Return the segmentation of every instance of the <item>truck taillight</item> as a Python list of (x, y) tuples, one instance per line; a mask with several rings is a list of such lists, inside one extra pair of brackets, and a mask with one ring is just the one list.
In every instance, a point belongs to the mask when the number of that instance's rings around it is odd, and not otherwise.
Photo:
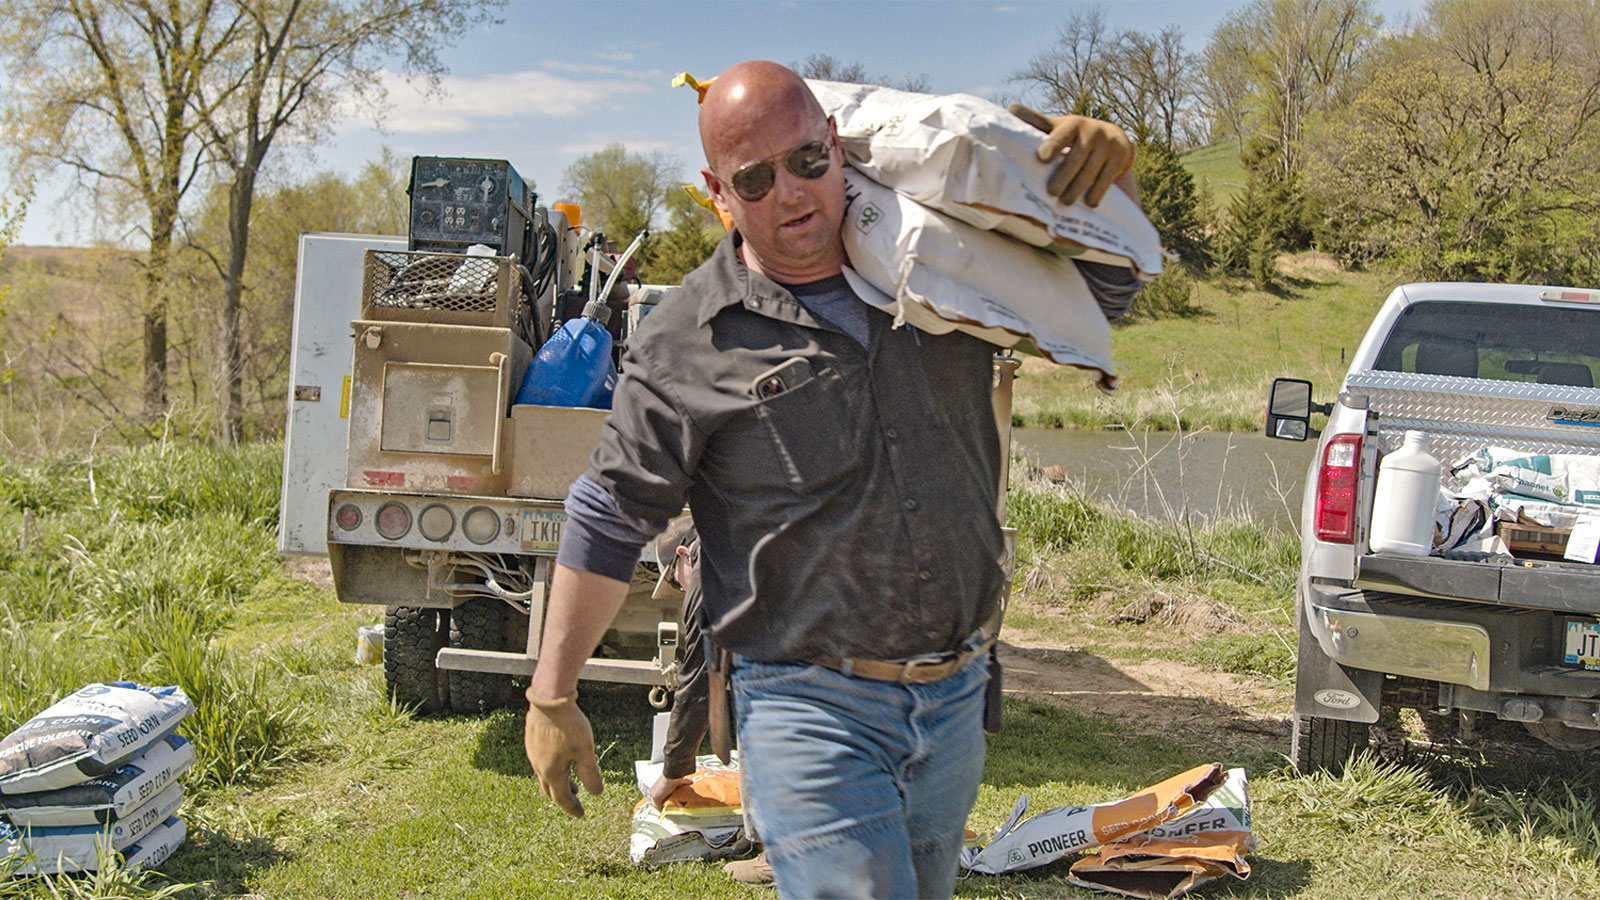
[(1354, 543), (1357, 497), (1357, 479), (1362, 439), (1359, 434), (1342, 434), (1333, 437), (1325, 447), (1318, 475), (1315, 517), (1315, 532), (1318, 539), (1327, 542), (1349, 544)]
[(396, 502), (389, 502), (380, 507), (375, 517), (376, 528), (380, 535), (391, 540), (396, 540), (405, 535), (410, 529), (412, 520), (410, 511), (404, 506)]
[(359, 508), (352, 504), (343, 504), (337, 509), (335, 517), (339, 527), (346, 531), (352, 531), (361, 525), (362, 514)]

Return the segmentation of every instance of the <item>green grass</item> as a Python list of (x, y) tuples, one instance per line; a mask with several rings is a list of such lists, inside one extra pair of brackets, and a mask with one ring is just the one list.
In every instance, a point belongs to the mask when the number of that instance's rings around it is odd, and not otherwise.
[[(376, 609), (341, 605), (326, 590), (287, 575), (270, 553), (277, 449), (252, 447), (237, 455), (182, 448), (106, 459), (97, 464), (93, 491), (83, 463), (0, 468), (0, 534), (20, 535), (23, 496), (36, 517), (28, 546), (0, 540), (0, 731), (89, 679), (130, 676), (184, 682), (202, 711), (188, 722), (205, 764), (188, 779), (190, 838), (161, 872), (0, 881), (0, 899), (220, 897), (282, 898), (771, 897), (770, 891), (733, 884), (712, 865), (683, 864), (641, 871), (627, 859), (633, 760), (647, 753), (651, 709), (639, 687), (586, 685), (583, 692), (608, 786), (582, 820), (569, 820), (540, 797), (522, 755), (520, 715), (508, 709), (485, 717), (416, 717), (386, 700), (380, 670), (352, 662), (356, 626), (376, 620)], [(1121, 718), (1082, 715), (1048, 703), (1010, 698), (1003, 732), (990, 739), (984, 781), (968, 824), (986, 839), (1025, 792), (1033, 810), (1112, 800), (1212, 758), (1249, 771), (1259, 844), (1250, 881), (1212, 884), (1203, 896), (1324, 898), (1577, 897), (1600, 895), (1600, 834), (1592, 815), (1600, 781), (1586, 765), (1467, 764), (1421, 760), (1359, 761), (1341, 778), (1291, 776), (1273, 741), (1193, 740), (1191, 718), (1142, 727)], [(1101, 507), (1066, 488), (1038, 483), (1020, 461), (1009, 509), (1021, 536), (1019, 582), (1007, 627), (1045, 636), (1086, 660), (1162, 656), (1210, 671), (1239, 671), (1281, 686), (1291, 665), (1285, 615), (1293, 572), (1293, 539), (1236, 521), (1187, 530)], [(1070, 886), (1061, 864), (1022, 875), (963, 878), (957, 896), (991, 898), (1102, 897)], [(1216, 631), (1167, 625), (1162, 610), (1208, 616), (1226, 626)], [(1213, 703), (1208, 715), (1225, 718), (1238, 713)]]
[(1202, 184), (1208, 186), (1213, 203), (1225, 208), (1233, 196), (1244, 188), (1245, 171), (1239, 157), (1239, 147), (1237, 142), (1229, 140), (1194, 149), (1182, 154), (1181, 161), (1194, 178), (1198, 189)]
[(1082, 371), (1027, 361), (1016, 384), (1012, 421), (1034, 427), (1107, 427), (1235, 431), (1259, 431), (1272, 378), (1297, 377), (1313, 381), (1316, 401), (1331, 400), (1372, 317), (1397, 282), (1385, 273), (1339, 271), (1310, 254), (1286, 260), (1284, 291), (1276, 294), (1247, 289), (1243, 284), (1223, 279), (1197, 280), (1196, 314), (1187, 317), (1136, 321), (1112, 329), (1112, 348), (1122, 382), (1110, 398), (1097, 392)]

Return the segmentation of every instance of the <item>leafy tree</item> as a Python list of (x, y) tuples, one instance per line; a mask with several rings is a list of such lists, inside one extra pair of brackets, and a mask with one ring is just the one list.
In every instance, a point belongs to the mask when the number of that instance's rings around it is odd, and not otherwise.
[(1178, 255), (1183, 264), (1194, 271), (1205, 271), (1213, 262), (1213, 253), (1210, 238), (1206, 231), (1206, 215), (1192, 175), (1183, 165), (1177, 153), (1164, 141), (1152, 141), (1141, 144), (1135, 157), (1134, 176), (1142, 206), (1161, 236), (1163, 246)]
[(649, 265), (641, 270), (641, 276), (647, 283), (675, 284), (710, 257), (720, 238), (721, 228), (712, 214), (698, 204), (683, 190), (668, 191), (666, 203), (670, 224), (669, 230), (662, 234)]
[(1058, 29), (1055, 43), (1032, 59), (1009, 79), (1024, 85), (1047, 108), (1096, 116), (1118, 123), (1141, 143), (1159, 141), (1171, 146), (1190, 146), (1201, 136), (1195, 106), (1195, 58), (1183, 50), (1183, 29), (1171, 25), (1157, 32), (1127, 31), (1111, 33), (1101, 7), (1091, 7), (1073, 12)]
[[(407, 227), (409, 167), (387, 150), (352, 176), (324, 171), (292, 183), (267, 186), (258, 190), (252, 206), (251, 252), (241, 280), (245, 287), (239, 308), (237, 380), (241, 387), (241, 424), (246, 434), (274, 436), (282, 426), (282, 406), (292, 349), (290, 336), (300, 237), (305, 231), (403, 235)], [(229, 241), (230, 186), (219, 183), (204, 195), (195, 214), (187, 217), (186, 244), (175, 273), (194, 289), (174, 300), (176, 342), (214, 348), (223, 326), (218, 308), (208, 300), (220, 293), (222, 276), (216, 259), (226, 254)], [(215, 366), (195, 359), (190, 363), (197, 404), (207, 402), (226, 386), (230, 374), (223, 359)]]
[(257, 173), (275, 138), (292, 126), (311, 137), (331, 113), (339, 90), (375, 86), (379, 53), (400, 53), (409, 71), (438, 72), (434, 49), (453, 29), (479, 20), (477, 0), (130, 0), (38, 0), (0, 16), (0, 58), (11, 80), (5, 130), (25, 171), (63, 166), (75, 172), (99, 203), (121, 202), (144, 219), (143, 380), (143, 416), (151, 423), (167, 404), (169, 276), (185, 197), (218, 164), (234, 189), (234, 237), (225, 271), (224, 319), (235, 321), (248, 236), (251, 198)]
[(1326, 206), (1336, 250), (1348, 258), (1394, 256), (1425, 277), (1451, 279), (1568, 281), (1595, 277), (1593, 250), (1600, 226), (1600, 64), (1592, 36), (1600, 25), (1600, 10), (1594, 2), (1506, 4), (1460, 0), (1430, 5), (1428, 20), (1413, 34), (1390, 40), (1365, 87), (1346, 111), (1326, 121), (1313, 160), (1314, 180)]
[[(681, 181), (683, 164), (670, 154), (658, 151), (645, 154), (629, 153), (622, 143), (612, 143), (598, 151), (579, 158), (564, 171), (562, 194), (581, 205), (586, 226), (602, 232), (621, 246), (631, 241), (639, 232), (654, 228), (658, 214), (664, 209), (669, 194)], [(642, 267), (653, 261), (654, 248), (659, 239), (652, 234), (637, 252), (636, 259)]]
[(1209, 94), (1224, 105), (1216, 110), (1236, 135), (1258, 134), (1268, 139), (1272, 150), (1265, 167), (1280, 180), (1289, 181), (1300, 172), (1303, 133), (1308, 122), (1316, 113), (1337, 108), (1356, 86), (1356, 73), (1375, 45), (1381, 20), (1373, 10), (1371, 0), (1254, 0), (1228, 14), (1214, 31), (1202, 64), (1213, 89)]

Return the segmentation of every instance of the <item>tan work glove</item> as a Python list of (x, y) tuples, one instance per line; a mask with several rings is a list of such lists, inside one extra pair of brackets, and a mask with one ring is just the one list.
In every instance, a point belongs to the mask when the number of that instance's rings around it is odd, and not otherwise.
[(1131, 179), (1123, 178), (1130, 172), (1134, 158), (1134, 146), (1124, 130), (1112, 123), (1080, 115), (1046, 116), (1022, 104), (1014, 103), (1009, 106), (1010, 112), (1047, 135), (1037, 151), (1039, 160), (1046, 162), (1060, 158), (1065, 150), (1072, 149), (1051, 174), (1047, 182), (1047, 190), (1066, 204), (1075, 203), (1081, 196), (1088, 207), (1098, 206), (1111, 186), (1120, 180), (1131, 195)]
[(574, 693), (551, 701), (528, 696), (529, 706), (526, 718), (524, 739), (526, 755), (536, 775), (543, 793), (572, 817), (583, 817), (584, 810), (569, 770), (576, 765), (579, 780), (591, 795), (600, 795), (604, 786), (598, 766), (590, 723), (578, 707)]

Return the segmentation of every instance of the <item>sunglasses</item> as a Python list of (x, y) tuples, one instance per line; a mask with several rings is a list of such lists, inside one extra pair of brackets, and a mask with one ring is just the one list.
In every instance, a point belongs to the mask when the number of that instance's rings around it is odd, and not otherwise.
[(797, 177), (812, 180), (820, 177), (828, 171), (831, 163), (829, 141), (824, 139), (807, 142), (782, 153), (744, 165), (737, 170), (727, 180), (741, 199), (752, 204), (761, 200), (773, 189), (776, 178), (775, 160), (781, 157), (786, 168)]

